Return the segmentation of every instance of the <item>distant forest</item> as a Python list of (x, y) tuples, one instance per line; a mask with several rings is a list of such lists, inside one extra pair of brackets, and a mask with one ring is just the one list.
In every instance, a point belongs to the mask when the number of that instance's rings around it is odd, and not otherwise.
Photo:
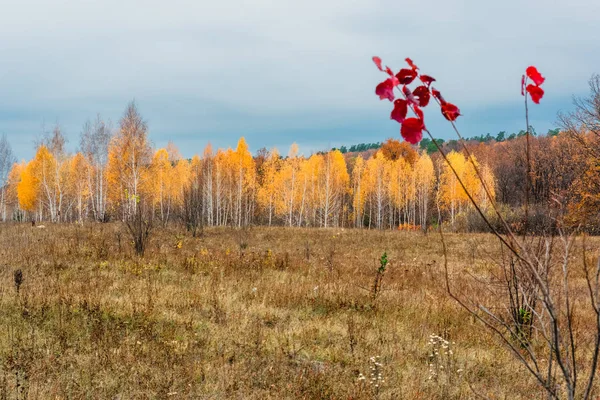
[[(501, 131), (494, 136), (489, 133), (482, 135), (465, 138), (466, 142), (480, 142), (478, 143), (500, 142), (509, 141), (526, 135), (526, 131), (522, 130), (517, 133), (512, 133), (507, 135), (506, 131)], [(347, 153), (362, 152), (374, 149), (376, 150), (382, 147), (383, 142), (377, 142), (373, 143), (362, 143), (353, 145), (349, 147), (344, 145), (338, 148), (333, 148), (330, 150), (338, 150), (343, 154)], [(429, 154), (435, 153), (437, 150), (433, 142), (428, 138), (424, 138), (419, 145), (419, 149), (424, 150)], [(446, 142), (444, 139), (436, 138), (435, 140), (449, 150), (453, 150), (458, 151), (460, 147), (458, 141), (453, 139)], [(551, 137), (559, 134), (561, 129), (549, 129), (545, 136)], [(537, 136), (534, 127), (530, 127), (530, 134)]]
[[(529, 228), (540, 232), (564, 226), (584, 228), (591, 232), (597, 231), (600, 196), (597, 155), (581, 149), (597, 149), (597, 136), (589, 132), (552, 130), (540, 136), (531, 128), (532, 135), (527, 141), (525, 132), (489, 134), (468, 138), (465, 143), (473, 157), (470, 162), (460, 142), (439, 140), (448, 163), (435, 150), (432, 141), (424, 138), (418, 147), (391, 137), (382, 143), (364, 143), (304, 157), (295, 143), (284, 156), (275, 149), (261, 149), (253, 155), (243, 137), (234, 149), (214, 149), (209, 145), (191, 159), (183, 158), (173, 143), (162, 149), (153, 148), (147, 136), (148, 126), (133, 103), (128, 106), (116, 129), (100, 118), (86, 123), (82, 129), (79, 150), (73, 154), (65, 148), (65, 139), (58, 125), (37, 144), (35, 156), (30, 161), (16, 162), (6, 136), (0, 138), (0, 212), (2, 220), (70, 222), (126, 220), (143, 207), (152, 219), (164, 224), (183, 223), (187, 226), (244, 226), (253, 224), (324, 227), (351, 227), (385, 229), (424, 229), (443, 223), (458, 231), (476, 231), (488, 229), (469, 201), (469, 193), (486, 213), (496, 204), (516, 232), (524, 219), (524, 199), (529, 198)], [(474, 167), (480, 170), (490, 195), (487, 195)], [(462, 188), (449, 166), (456, 170), (466, 188)], [(527, 153), (532, 161), (528, 168)]]

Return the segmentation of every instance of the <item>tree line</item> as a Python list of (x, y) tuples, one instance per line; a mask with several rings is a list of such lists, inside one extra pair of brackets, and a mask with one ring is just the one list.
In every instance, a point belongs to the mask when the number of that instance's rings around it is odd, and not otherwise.
[(377, 151), (367, 158), (338, 150), (302, 156), (294, 143), (284, 157), (276, 150), (261, 149), (253, 157), (244, 138), (240, 139), (235, 149), (213, 149), (209, 144), (200, 155), (185, 159), (172, 143), (165, 148), (153, 149), (148, 138), (148, 126), (132, 102), (115, 128), (100, 117), (85, 124), (81, 132), (78, 152), (71, 154), (66, 150), (64, 136), (59, 126), (38, 141), (34, 159), (16, 163), (5, 136), (0, 142), (0, 176), (3, 180), (1, 198), (2, 220), (70, 222), (125, 220), (143, 206), (152, 219), (164, 224), (180, 221), (193, 230), (200, 226), (244, 226), (252, 224), (325, 227), (359, 227), (383, 229), (423, 229), (440, 221), (465, 229), (474, 229), (465, 225), (474, 214), (467, 192), (485, 209), (491, 205), (477, 172), (481, 174), (494, 202), (506, 207), (507, 219), (519, 221), (525, 190), (529, 190), (540, 213), (548, 219), (559, 195), (564, 207), (561, 212), (570, 214), (574, 222), (590, 213), (590, 206), (580, 206), (587, 189), (581, 178), (582, 170), (592, 168), (577, 151), (568, 135), (560, 134), (533, 137), (532, 145), (534, 165), (531, 188), (526, 187), (524, 138), (501, 141), (482, 141), (470, 146), (474, 157), (471, 161), (459, 151), (446, 147), (447, 157), (465, 185), (461, 186), (449, 167), (438, 155), (393, 139), (380, 143)]

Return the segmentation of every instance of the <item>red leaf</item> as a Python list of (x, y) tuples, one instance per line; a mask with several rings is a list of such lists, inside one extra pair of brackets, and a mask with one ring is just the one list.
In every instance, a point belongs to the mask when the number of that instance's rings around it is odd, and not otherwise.
[(396, 78), (399, 80), (400, 84), (404, 85), (409, 84), (416, 78), (417, 74), (415, 70), (409, 69), (401, 69), (397, 75), (396, 73)]
[(394, 76), (393, 72), (390, 68), (386, 66), (385, 71), (386, 72), (390, 75), (393, 85), (395, 86), (399, 85), (399, 80)]
[(382, 100), (387, 98), (389, 101), (393, 101), (395, 97), (393, 91), (394, 87), (394, 83), (392, 79), (393, 78), (389, 78), (377, 85), (375, 90), (375, 94), (379, 96), (381, 101)]
[(443, 105), (447, 103), (446, 102), (439, 91), (433, 88), (431, 90), (432, 95)]
[(460, 109), (459, 111), (458, 107), (451, 103), (446, 102), (441, 106), (441, 111), (443, 115), (447, 120), (451, 121), (455, 121), (460, 114)]
[(430, 76), (426, 75), (421, 75), (420, 78), (421, 81), (429, 87), (430, 86), (432, 82), (436, 81), (436, 79)]
[(544, 92), (542, 88), (536, 85), (529, 84), (526, 89), (529, 94), (530, 94), (531, 98), (534, 103), (539, 104), (539, 103), (542, 98), (544, 94)]
[(407, 101), (403, 99), (396, 99), (394, 102), (394, 108), (391, 113), (390, 118), (397, 121), (397, 122), (401, 123), (405, 120), (407, 113), (408, 110)]
[(405, 60), (412, 69), (414, 71), (416, 71), (418, 68), (413, 62), (410, 58), (406, 58)]
[(404, 139), (408, 142), (412, 144), (416, 144), (420, 142), (423, 135), (422, 130), (424, 129), (424, 125), (422, 120), (417, 118), (406, 118), (402, 124), (401, 129), (401, 134)]
[(383, 71), (382, 65), (382, 61), (380, 57), (375, 56), (371, 58), (375, 64), (380, 71)]
[(542, 84), (545, 80), (545, 79), (538, 71), (534, 66), (531, 66), (526, 69), (526, 73), (529, 78), (538, 86)]
[(521, 95), (524, 96), (525, 96), (525, 75), (522, 75), (521, 86)]
[(415, 113), (418, 117), (420, 119), (423, 121), (424, 119), (424, 114), (422, 110), (418, 106), (414, 105), (413, 108)]
[(429, 90), (426, 86), (423, 85), (419, 86), (413, 91), (413, 95), (414, 95), (418, 97), (419, 106), (423, 107), (427, 106), (430, 100), (430, 94)]

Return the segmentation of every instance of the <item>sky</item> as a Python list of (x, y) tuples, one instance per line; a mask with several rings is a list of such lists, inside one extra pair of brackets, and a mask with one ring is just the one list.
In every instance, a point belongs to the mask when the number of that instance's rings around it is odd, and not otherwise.
[[(117, 124), (127, 104), (134, 99), (149, 128), (150, 139), (157, 148), (173, 140), (185, 157), (201, 153), (208, 141), (215, 147), (235, 147), (239, 136), (244, 136), (252, 149), (277, 147), (283, 154), (294, 141), (305, 154), (334, 147), (399, 138), (399, 125), (389, 119), (392, 104), (375, 96), (374, 87), (386, 77), (374, 67), (370, 57), (377, 55), (394, 70), (403, 69), (405, 57), (411, 57), (424, 73), (436, 77), (436, 87), (463, 112), (457, 124), (464, 136), (517, 131), (525, 128), (523, 100), (520, 94), (520, 77), (527, 66), (535, 65), (547, 79), (542, 88), (547, 92), (540, 105), (530, 107), (530, 121), (539, 133), (556, 127), (557, 111), (569, 112), (573, 96), (586, 96), (589, 77), (600, 72), (600, 2), (596, 0), (549, 1), (545, 0), (468, 1), (286, 0), (220, 0), (170, 1), (86, 0), (0, 0), (0, 134), (6, 134), (19, 160), (33, 157), (35, 139), (58, 123), (69, 140), (70, 151), (77, 151), (82, 124), (98, 115)], [(426, 109), (426, 123), (434, 136), (448, 139), (454, 136), (438, 110), (431, 106)]]

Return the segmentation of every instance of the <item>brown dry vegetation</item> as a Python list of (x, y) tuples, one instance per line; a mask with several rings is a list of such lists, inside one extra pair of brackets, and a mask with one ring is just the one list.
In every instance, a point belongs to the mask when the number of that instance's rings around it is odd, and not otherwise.
[[(210, 229), (196, 239), (169, 228), (155, 232), (144, 259), (136, 258), (130, 238), (120, 224), (91, 224), (83, 226), (54, 225), (42, 230), (24, 225), (3, 225), (0, 229), (0, 398), (64, 399), (223, 398), (264, 399), (440, 399), (477, 398), (476, 392), (495, 399), (540, 399), (544, 393), (498, 341), (448, 297), (444, 284), (442, 244), (439, 235), (388, 231), (255, 228), (246, 230)], [(466, 270), (483, 275), (497, 268), (499, 245), (491, 235), (446, 234), (450, 267), (458, 286)], [(383, 280), (383, 291), (374, 301), (368, 293), (378, 266), (377, 261), (385, 250), (391, 262)], [(431, 360), (430, 334), (440, 335), (449, 341), (452, 354), (441, 352), (440, 361)], [(383, 380), (378, 388), (370, 382), (371, 357), (378, 357)], [(17, 294), (13, 271), (23, 271), (23, 282)], [(439, 372), (432, 380), (430, 363)], [(574, 257), (581, 257), (581, 250), (574, 250)], [(597, 247), (598, 241), (589, 239), (588, 243)]]

